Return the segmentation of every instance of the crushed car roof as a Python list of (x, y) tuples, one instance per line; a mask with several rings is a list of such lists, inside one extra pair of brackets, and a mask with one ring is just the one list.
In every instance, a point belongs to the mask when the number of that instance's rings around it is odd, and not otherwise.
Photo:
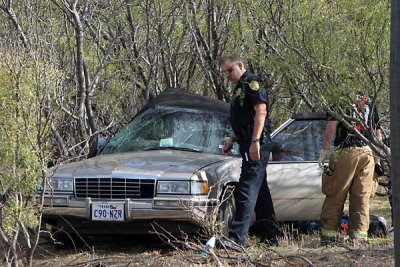
[(229, 116), (230, 109), (230, 105), (228, 103), (218, 100), (203, 96), (193, 93), (187, 92), (183, 90), (174, 88), (169, 88), (147, 103), (139, 112), (138, 115), (151, 108), (155, 106), (163, 106), (185, 108), (190, 108), (204, 111), (217, 112), (222, 113)]
[(326, 112), (305, 112), (301, 113), (297, 113), (293, 115), (292, 114), (292, 119), (299, 120), (326, 120), (328, 117), (328, 113)]
[[(156, 106), (162, 106), (182, 108), (188, 108), (205, 111), (213, 112), (217, 112), (230, 116), (230, 105), (227, 103), (219, 100), (189, 92), (185, 91), (181, 89), (173, 88), (168, 88), (153, 99), (148, 102), (135, 116), (139, 115), (145, 111)], [(303, 112), (292, 115), (292, 119), (299, 120), (320, 120), (327, 119), (327, 112)]]

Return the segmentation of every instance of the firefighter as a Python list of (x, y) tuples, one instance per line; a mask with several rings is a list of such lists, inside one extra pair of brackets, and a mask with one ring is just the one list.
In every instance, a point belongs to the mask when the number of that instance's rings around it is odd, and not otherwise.
[[(361, 136), (382, 140), (382, 136), (379, 123), (379, 118), (375, 108), (372, 113), (370, 107), (370, 102), (367, 96), (363, 95), (358, 95), (354, 100), (353, 107), (349, 110), (348, 115), (352, 114), (354, 119), (352, 120), (351, 127), (343, 121), (331, 116), (328, 120), (325, 131), (323, 144), (319, 159), (319, 166), (325, 170), (322, 176), (322, 191), (326, 196), (322, 207), (321, 216), (321, 240), (323, 243), (337, 240), (338, 236), (338, 231), (345, 201), (349, 194), (349, 236), (353, 239), (367, 239), (368, 235), (369, 221), (369, 200), (373, 186), (374, 158), (371, 148), (365, 142)], [(330, 145), (334, 139), (334, 151), (329, 162), (329, 168), (323, 165), (329, 151)]]

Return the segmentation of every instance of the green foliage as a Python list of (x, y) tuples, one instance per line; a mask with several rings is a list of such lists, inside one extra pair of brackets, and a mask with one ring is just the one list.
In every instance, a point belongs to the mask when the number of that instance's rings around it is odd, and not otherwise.
[(102, 72), (107, 81), (103, 86), (95, 89), (93, 97), (93, 102), (97, 104), (95, 109), (96, 113), (100, 115), (110, 119), (115, 117), (115, 120), (130, 120), (129, 113), (127, 115), (125, 112), (128, 106), (135, 100), (132, 96), (131, 87), (129, 81), (129, 71), (122, 66), (118, 65), (109, 65)]
[[(323, 109), (327, 107), (336, 105), (341, 97), (361, 91), (367, 92), (371, 96), (377, 96), (382, 106), (387, 103), (387, 94), (378, 94), (387, 91), (388, 83), (389, 37), (389, 12), (390, 4), (386, 1), (346, 1), (348, 2), (306, 0), (298, 1), (270, 2), (271, 5), (265, 5), (264, 1), (247, 1), (244, 13), (251, 14), (240, 26), (246, 30), (237, 28), (235, 38), (242, 36), (241, 40), (247, 48), (244, 54), (252, 66), (272, 84), (279, 91), (277, 95), (278, 107), (289, 108), (295, 112), (305, 110), (310, 110), (301, 96), (307, 98), (315, 109)], [(282, 114), (277, 109), (274, 114)], [(388, 110), (387, 104), (382, 110)]]
[[(382, 0), (328, 1), (324, 0), (280, 1), (273, 0), (207, 1), (129, 1), (120, 0), (109, 2), (86, 1), (78, 3), (84, 34), (84, 55), (90, 82), (96, 82), (91, 98), (97, 128), (102, 129), (111, 122), (125, 121), (132, 117), (144, 103), (148, 93), (157, 94), (168, 86), (182, 87), (190, 91), (228, 100), (224, 76), (212, 63), (220, 56), (226, 54), (239, 54), (246, 60), (248, 68), (257, 73), (269, 84), (271, 95), (271, 113), (276, 126), (295, 112), (325, 109), (340, 104), (341, 100), (359, 91), (364, 91), (377, 100), (381, 112), (388, 114), (389, 16), (390, 2)], [(14, 8), (25, 33), (44, 62), (50, 62), (53, 70), (57, 72), (56, 85), (61, 84), (52, 97), (57, 98), (64, 109), (55, 118), (56, 126), (70, 148), (85, 137), (77, 129), (76, 119), (79, 115), (76, 65), (76, 44), (74, 24), (70, 13), (60, 10), (63, 5), (39, 1), (33, 3), (22, 0), (22, 4), (14, 2)], [(3, 26), (0, 30), (6, 35), (14, 25), (6, 19), (0, 18)], [(10, 36), (10, 43), (19, 43), (18, 34)], [(5, 78), (2, 83), (14, 81), (2, 74)], [(8, 108), (17, 105), (8, 99)], [(28, 27), (33, 20), (35, 27)], [(36, 15), (31, 17), (30, 11)], [(32, 82), (25, 80), (28, 85)]]
[[(35, 187), (42, 175), (43, 165), (47, 158), (45, 154), (49, 151), (39, 151), (47, 148), (45, 144), (49, 141), (48, 136), (49, 129), (46, 124), (47, 120), (43, 115), (43, 107), (47, 104), (39, 101), (41, 95), (45, 93), (40, 86), (45, 84), (45, 79), (40, 79), (39, 84), (32, 66), (32, 62), (23, 57), (19, 57), (12, 53), (4, 53), (2, 62), (0, 62), (0, 112), (3, 116), (0, 116), (0, 173), (1, 177), (0, 192), (6, 199), (4, 210), (4, 227), (9, 233), (17, 222), (21, 222), (26, 225), (34, 225), (36, 216), (32, 201), (35, 197)], [(42, 63), (44, 69), (48, 67)], [(43, 77), (45, 72), (41, 68)]]
[(3, 225), (5, 234), (11, 237), (15, 234), (17, 223), (21, 222), (23, 225), (33, 227), (37, 225), (38, 221), (37, 210), (38, 212), (38, 207), (34, 205), (31, 201), (27, 202), (26, 200), (22, 202), (19, 198), (12, 196), (8, 199), (6, 207), (3, 210)]

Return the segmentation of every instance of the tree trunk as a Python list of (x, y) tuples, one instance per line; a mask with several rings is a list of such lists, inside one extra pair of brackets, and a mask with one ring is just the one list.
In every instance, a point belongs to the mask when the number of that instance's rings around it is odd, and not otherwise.
[(393, 221), (395, 237), (394, 247), (395, 255), (395, 265), (396, 267), (400, 266), (400, 154), (400, 94), (400, 14), (400, 1), (392, 0), (391, 15), (391, 26), (390, 75), (390, 123), (391, 159), (392, 198), (393, 204)]
[(84, 62), (84, 57), (83, 48), (84, 36), (83, 29), (79, 14), (76, 7), (77, 5), (77, 0), (75, 2), (70, 10), (73, 18), (75, 31), (76, 49), (76, 68), (78, 83), (78, 96), (79, 120), (78, 122), (81, 141), (85, 140), (87, 135), (86, 128), (86, 113), (85, 104), (87, 95), (86, 94), (87, 90), (85, 85)]
[(0, 5), (0, 9), (2, 9), (8, 16), (14, 25), (18, 33), (19, 37), (19, 38), (22, 42), (25, 48), (29, 55), (31, 52), (31, 47), (29, 41), (26, 36), (20, 25), (18, 21), (18, 19), (11, 5), (11, 1), (10, 0), (7, 7), (2, 5)]

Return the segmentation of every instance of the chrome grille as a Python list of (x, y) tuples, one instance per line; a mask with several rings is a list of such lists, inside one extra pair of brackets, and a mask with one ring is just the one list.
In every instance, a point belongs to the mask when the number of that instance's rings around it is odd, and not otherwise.
[(154, 187), (155, 181), (148, 179), (137, 179), (115, 178), (75, 178), (75, 183), (74, 190), (76, 198), (83, 198), (90, 197), (96, 199), (123, 199), (130, 198), (134, 199), (145, 198), (153, 198), (154, 194)]

